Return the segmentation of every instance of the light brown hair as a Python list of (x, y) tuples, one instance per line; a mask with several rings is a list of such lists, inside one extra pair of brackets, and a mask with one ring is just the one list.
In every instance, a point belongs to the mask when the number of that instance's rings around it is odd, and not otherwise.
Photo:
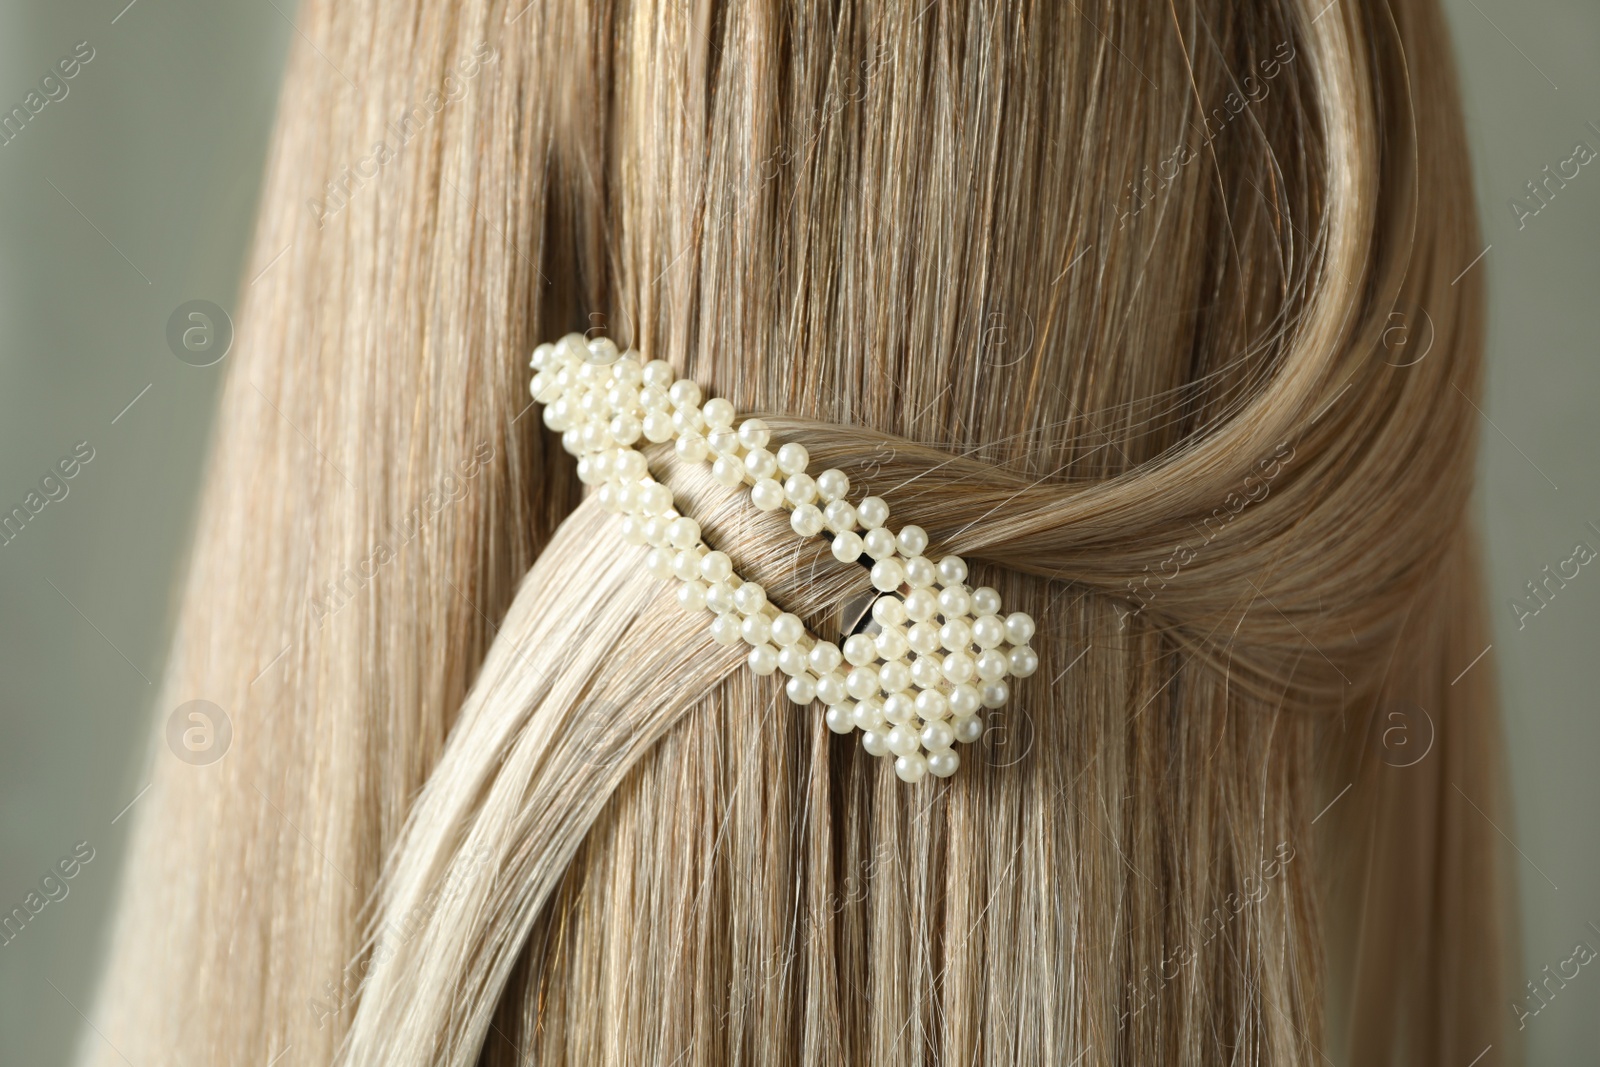
[[(1456, 675), (1485, 646), (1469, 520), (1481, 338), (1478, 243), (1447, 36), (1432, 0), (1231, 4), (551, 2), (306, 0), (282, 100), (253, 258), (162, 705), (209, 698), (233, 717), (233, 748), (207, 768), (157, 756), (86, 1062), (362, 1064), (578, 1062), (1427, 1063), (1507, 1062), (1508, 885), (1488, 814), (1502, 809), (1490, 664)], [(601, 332), (671, 365), (844, 471), (1038, 620), (1041, 662), (952, 780), (910, 786), (708, 638), (582, 489), (527, 394), (529, 349), (574, 329)], [(664, 453), (651, 466), (743, 572), (821, 629), (866, 578)], [(1392, 759), (1396, 713), (1426, 752)]]

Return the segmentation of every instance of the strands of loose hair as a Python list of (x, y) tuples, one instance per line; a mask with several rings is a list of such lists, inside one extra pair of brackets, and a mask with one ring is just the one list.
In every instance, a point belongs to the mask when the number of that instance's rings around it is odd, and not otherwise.
[[(621, 1063), (1468, 1063), (1489, 1044), (1508, 1062), (1509, 876), (1487, 813), (1503, 810), (1491, 665), (1457, 675), (1486, 643), (1469, 511), (1482, 343), (1480, 272), (1455, 277), (1479, 250), (1447, 34), (1433, 0), (1081, 5), (1015, 0), (504, 4), (483, 0), (306, 0), (285, 85), (251, 266), (161, 706), (202, 696), (229, 710), (236, 736), (225, 760), (203, 769), (160, 759), (138, 821), (114, 942), (83, 1062), (430, 1064)], [(1040, 622), (1040, 661), (954, 778), (910, 787), (688, 619), (593, 500), (527, 398), (529, 349), (575, 329), (599, 331), (675, 367), (839, 468)], [(867, 578), (659, 448), (650, 464), (738, 569), (824, 633)], [(1394, 760), (1383, 742), (1398, 708), (1427, 735), (1423, 757)]]

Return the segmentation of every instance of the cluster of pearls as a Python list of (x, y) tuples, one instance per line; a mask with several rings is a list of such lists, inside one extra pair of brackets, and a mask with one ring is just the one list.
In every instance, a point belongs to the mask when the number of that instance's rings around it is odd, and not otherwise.
[[(653, 577), (679, 579), (678, 602), (690, 612), (711, 611), (710, 635), (721, 645), (747, 644), (749, 668), (763, 677), (780, 671), (787, 676), (786, 694), (796, 704), (824, 703), (828, 728), (841, 734), (861, 729), (863, 747), (875, 756), (893, 755), (896, 774), (907, 782), (953, 775), (961, 762), (953, 744), (974, 742), (984, 733), (979, 709), (1001, 707), (1009, 697), (1008, 677), (1027, 677), (1037, 670), (1038, 656), (1028, 644), (1036, 625), (1026, 613), (1001, 614), (1000, 596), (992, 587), (968, 588), (966, 564), (956, 556), (925, 558), (928, 535), (917, 526), (888, 529), (889, 506), (877, 496), (849, 502), (849, 478), (836, 468), (808, 474), (809, 454), (798, 442), (775, 447), (767, 424), (751, 417), (738, 421), (728, 400), (704, 397), (696, 382), (675, 377), (665, 361), (641, 362), (607, 340), (573, 334), (533, 351), (531, 394), (544, 408), (544, 422), (576, 457), (582, 482), (597, 487), (601, 505), (623, 516), (623, 534), (630, 543), (650, 546), (645, 565)], [(828, 536), (836, 559), (868, 565), (878, 597), (870, 609), (876, 632), (854, 633), (840, 645), (814, 638), (798, 617), (769, 603), (761, 585), (740, 580), (727, 554), (706, 547), (697, 521), (676, 511), (670, 489), (652, 479), (638, 442), (672, 443), (684, 461), (711, 463), (713, 477), (728, 487), (748, 486), (753, 504), (763, 511), (787, 510), (797, 535)]]

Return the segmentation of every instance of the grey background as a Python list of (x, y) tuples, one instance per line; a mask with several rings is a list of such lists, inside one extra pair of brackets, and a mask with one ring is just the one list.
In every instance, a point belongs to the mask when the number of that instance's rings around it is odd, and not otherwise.
[[(9, 111), (76, 42), (88, 40), (96, 56), (12, 143), (0, 147), (0, 510), (10, 510), (81, 440), (96, 454), (0, 557), (0, 912), (12, 908), (80, 841), (96, 850), (61, 902), (50, 904), (0, 956), (0, 1057), (8, 1063), (62, 1063), (82, 1026), (130, 819), (120, 817), (148, 780), (145, 739), (157, 680), (171, 629), (172, 590), (187, 543), (216, 387), (225, 365), (192, 368), (167, 350), (166, 320), (179, 303), (204, 298), (229, 309), (249, 280), (241, 275), (283, 60), (295, 30), (292, 0), (7, 1), (0, 9), (0, 111)], [(1535, 216), (1519, 221), (1507, 202), (1581, 140), (1600, 150), (1600, 25), (1594, 0), (1446, 0), (1459, 54), (1487, 252), (1472, 268), (1490, 279), (1490, 363), (1479, 508), (1488, 542), (1487, 580), (1497, 634), (1486, 657), (1500, 672), (1517, 811), (1500, 829), (1521, 852), (1526, 981), (1569, 956), (1577, 939), (1600, 945), (1600, 857), (1595, 850), (1600, 784), (1594, 636), (1600, 631), (1600, 574), (1588, 567), (1521, 630), (1509, 602), (1583, 540), (1599, 550), (1600, 480), (1596, 330), (1600, 323), (1600, 165), (1588, 165)], [(1588, 968), (1527, 1024), (1531, 1063), (1595, 1062), (1600, 1044), (1600, 974)]]

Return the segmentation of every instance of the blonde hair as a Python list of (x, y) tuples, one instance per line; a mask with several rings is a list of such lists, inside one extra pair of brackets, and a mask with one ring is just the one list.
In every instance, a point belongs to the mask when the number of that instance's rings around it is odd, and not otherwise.
[[(1481, 343), (1478, 241), (1446, 33), (1432, 0), (1154, 6), (1033, 2), (722, 4), (307, 0), (285, 87), (244, 303), (162, 706), (208, 698), (232, 716), (233, 748), (206, 768), (156, 755), (86, 1062), (448, 1064), (548, 1062), (1468, 1062), (1489, 1044), (1506, 1057), (1509, 883), (1489, 815), (1502, 809), (1490, 662), (1456, 676), (1486, 644), (1469, 516)], [(851, 476), (1040, 621), (1041, 662), (954, 779), (909, 786), (720, 646), (652, 580), (528, 404), (529, 348), (573, 329), (601, 331), (675, 367)], [(664, 452), (651, 465), (737, 568), (822, 632), (867, 578)], [(1429, 722), (1423, 757), (1385, 758), (1396, 709)]]

